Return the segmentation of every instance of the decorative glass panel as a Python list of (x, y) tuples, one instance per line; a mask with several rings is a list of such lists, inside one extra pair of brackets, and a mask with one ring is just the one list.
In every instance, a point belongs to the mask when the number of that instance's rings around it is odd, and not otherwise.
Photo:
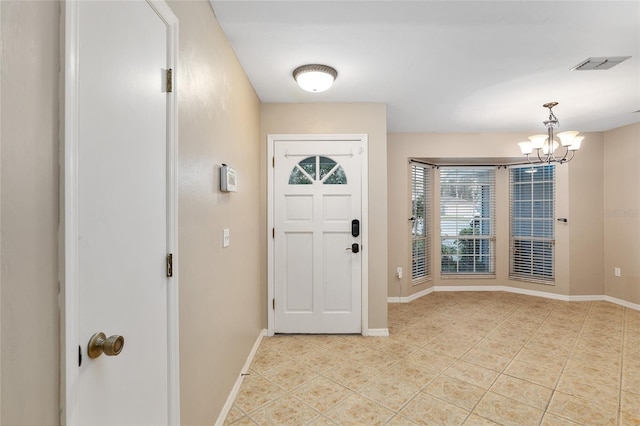
[(347, 180), (346, 175), (342, 167), (333, 160), (327, 157), (321, 156), (308, 157), (298, 163), (292, 171), (289, 180), (289, 184), (297, 185), (298, 184), (311, 184), (315, 181), (320, 181), (324, 184), (346, 184)]
[(300, 162), (299, 165), (313, 180), (317, 179), (316, 174), (316, 157), (308, 157)]
[(306, 184), (312, 184), (312, 182), (302, 171), (298, 166), (296, 166), (291, 173), (288, 183), (293, 185)]
[(347, 184), (347, 180), (346, 175), (342, 167), (338, 165), (334, 170), (323, 182), (323, 184)]
[(337, 164), (336, 162), (326, 157), (320, 156), (319, 159), (319, 167), (320, 175), (319, 179), (321, 180), (330, 173)]

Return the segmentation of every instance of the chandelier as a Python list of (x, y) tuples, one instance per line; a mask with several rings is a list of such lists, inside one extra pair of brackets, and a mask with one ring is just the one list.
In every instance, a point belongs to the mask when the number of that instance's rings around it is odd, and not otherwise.
[(567, 131), (555, 134), (553, 133), (559, 126), (559, 122), (552, 110), (559, 102), (549, 102), (542, 106), (549, 109), (549, 118), (542, 123), (547, 127), (547, 134), (542, 134), (530, 136), (528, 141), (518, 143), (522, 154), (527, 156), (527, 160), (532, 164), (554, 163), (555, 162), (562, 164), (572, 160), (576, 152), (580, 147), (584, 136), (578, 136), (579, 131)]

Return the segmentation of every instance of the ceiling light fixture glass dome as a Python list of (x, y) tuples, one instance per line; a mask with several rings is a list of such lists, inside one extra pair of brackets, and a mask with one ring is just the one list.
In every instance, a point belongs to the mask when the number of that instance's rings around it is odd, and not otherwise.
[(337, 71), (333, 68), (325, 65), (315, 64), (310, 64), (298, 67), (293, 72), (293, 77), (301, 88), (306, 91), (314, 93), (323, 92), (330, 88), (337, 76)]

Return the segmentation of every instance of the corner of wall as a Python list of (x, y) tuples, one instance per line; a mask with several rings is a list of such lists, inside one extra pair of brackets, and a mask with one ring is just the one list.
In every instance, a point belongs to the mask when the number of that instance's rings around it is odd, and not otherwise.
[[(640, 170), (638, 166), (640, 159), (640, 122), (604, 132), (604, 159), (604, 200), (602, 213), (604, 224), (604, 276), (606, 296), (635, 304), (640, 304), (640, 248), (640, 194), (636, 186), (640, 179)], [(614, 268), (619, 268), (621, 273), (618, 278), (614, 273)]]

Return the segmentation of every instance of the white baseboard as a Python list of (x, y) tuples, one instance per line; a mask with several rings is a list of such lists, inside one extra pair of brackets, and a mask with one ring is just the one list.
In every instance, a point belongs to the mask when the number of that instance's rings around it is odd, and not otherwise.
[(388, 303), (408, 303), (415, 300), (420, 298), (426, 295), (434, 292), (434, 287), (430, 287), (421, 291), (405, 297), (388, 297)]
[(408, 303), (433, 292), (472, 292), (503, 291), (513, 293), (546, 298), (555, 300), (566, 301), (605, 301), (640, 311), (640, 304), (636, 304), (609, 296), (601, 295), (564, 295), (540, 291), (524, 289), (508, 286), (435, 286), (407, 297), (388, 297), (388, 303)]
[(485, 292), (500, 291), (507, 291), (508, 287), (504, 286), (434, 286), (434, 291), (439, 292), (456, 292), (479, 291)]
[(367, 332), (366, 336), (371, 337), (387, 337), (389, 336), (389, 332), (388, 328), (383, 328), (381, 329), (368, 329)]
[(231, 409), (239, 391), (246, 373), (247, 373), (263, 338), (267, 334), (267, 330), (263, 329), (259, 334), (256, 340), (234, 385), (215, 423), (215, 426), (222, 426), (228, 414)]
[(602, 295), (577, 295), (573, 296), (567, 296), (569, 297), (569, 301), (604, 301), (606, 300), (606, 296)]
[(640, 311), (640, 304), (637, 304), (620, 299), (615, 298), (610, 296), (604, 296), (605, 301), (620, 305), (634, 310)]

